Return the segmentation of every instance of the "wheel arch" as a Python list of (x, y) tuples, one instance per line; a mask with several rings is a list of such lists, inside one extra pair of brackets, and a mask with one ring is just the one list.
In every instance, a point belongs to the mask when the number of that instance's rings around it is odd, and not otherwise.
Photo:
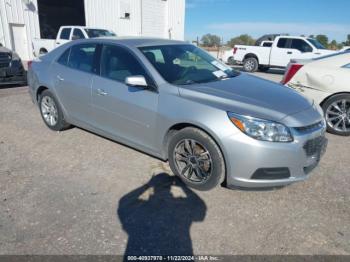
[(163, 142), (163, 154), (165, 159), (167, 160), (168, 158), (168, 147), (171, 137), (177, 132), (185, 128), (189, 127), (196, 128), (206, 133), (217, 145), (223, 157), (225, 165), (226, 170), (227, 170), (225, 153), (221, 144), (218, 139), (213, 132), (208, 131), (208, 129), (196, 124), (185, 122), (181, 122), (179, 123), (173, 124), (167, 131), (164, 137)]
[(341, 95), (345, 94), (350, 95), (350, 92), (348, 91), (344, 91), (340, 92), (334, 93), (330, 95), (323, 99), (321, 103), (320, 104), (321, 108), (324, 104), (324, 103), (332, 97), (336, 95)]
[(253, 53), (249, 53), (244, 56), (243, 61), (246, 59), (250, 58), (254, 58), (257, 59), (258, 65), (259, 63), (259, 59), (257, 55)]
[(45, 47), (41, 47), (39, 50), (39, 54), (42, 53), (48, 53), (47, 49)]
[(36, 101), (39, 102), (40, 96), (41, 95), (43, 91), (48, 90), (49, 88), (45, 86), (39, 86), (36, 91), (36, 94), (35, 98), (36, 96)]

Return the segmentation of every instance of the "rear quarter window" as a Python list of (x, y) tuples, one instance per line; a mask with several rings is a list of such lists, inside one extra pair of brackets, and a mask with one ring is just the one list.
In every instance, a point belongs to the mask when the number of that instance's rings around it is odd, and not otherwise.
[(57, 61), (58, 63), (62, 65), (66, 65), (68, 64), (68, 60), (70, 52), (70, 48), (68, 49), (61, 55)]

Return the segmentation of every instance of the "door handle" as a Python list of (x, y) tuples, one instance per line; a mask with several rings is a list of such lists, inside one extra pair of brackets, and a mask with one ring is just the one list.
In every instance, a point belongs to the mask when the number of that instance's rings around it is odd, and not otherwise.
[(57, 75), (57, 79), (60, 81), (64, 81), (64, 77), (63, 79), (60, 75)]
[(104, 96), (108, 95), (109, 94), (102, 89), (97, 89), (97, 95)]
[(317, 52), (314, 54), (319, 55), (322, 53)]
[(290, 51), (288, 51), (287, 54), (294, 54)]
[(57, 45), (61, 44), (59, 43), (61, 42), (56, 42)]

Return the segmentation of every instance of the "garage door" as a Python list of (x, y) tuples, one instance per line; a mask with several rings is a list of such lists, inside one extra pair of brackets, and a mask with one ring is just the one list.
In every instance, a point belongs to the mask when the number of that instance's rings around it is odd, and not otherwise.
[(167, 23), (166, 18), (166, 1), (160, 0), (142, 0), (142, 36), (148, 36), (166, 38), (167, 34), (166, 31), (167, 31), (166, 27)]

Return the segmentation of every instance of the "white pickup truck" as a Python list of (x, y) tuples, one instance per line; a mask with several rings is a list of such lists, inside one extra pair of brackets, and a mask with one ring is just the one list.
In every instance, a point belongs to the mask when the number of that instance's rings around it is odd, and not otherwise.
[(107, 36), (115, 36), (115, 34), (111, 31), (104, 29), (93, 28), (82, 26), (61, 26), (58, 32), (56, 39), (33, 39), (32, 44), (34, 57), (38, 57), (52, 50), (58, 46), (70, 41), (79, 39), (90, 38), (100, 37)]
[(272, 67), (277, 68), (286, 68), (291, 59), (310, 59), (330, 54), (337, 51), (328, 50), (320, 43), (316, 40), (311, 38), (295, 36), (277, 36), (270, 47), (266, 46), (255, 46), (235, 45), (233, 53), (234, 53), (234, 60), (236, 64), (243, 64), (244, 71), (250, 72), (254, 72), (258, 70), (265, 71)]

